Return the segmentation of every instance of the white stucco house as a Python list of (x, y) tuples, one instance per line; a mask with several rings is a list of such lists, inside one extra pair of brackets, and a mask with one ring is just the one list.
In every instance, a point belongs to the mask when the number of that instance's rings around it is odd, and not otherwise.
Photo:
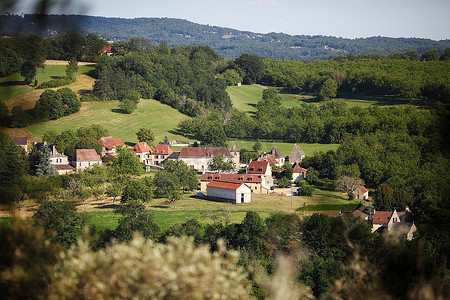
[(247, 185), (241, 182), (233, 181), (213, 180), (207, 184), (207, 195), (208, 199), (225, 202), (238, 203), (251, 203), (251, 188)]

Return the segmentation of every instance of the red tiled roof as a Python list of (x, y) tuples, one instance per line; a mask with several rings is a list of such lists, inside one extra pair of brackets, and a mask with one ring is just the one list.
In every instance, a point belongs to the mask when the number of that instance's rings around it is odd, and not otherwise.
[(283, 156), (278, 148), (279, 147), (273, 147), (271, 151), (272, 155), (276, 156), (274, 157), (277, 158), (281, 158), (285, 157)]
[(262, 181), (261, 177), (259, 175), (239, 174), (230, 174), (210, 173), (207, 173), (203, 174), (200, 180), (206, 182), (208, 182), (214, 180), (220, 180), (231, 181), (249, 183), (261, 183)]
[(367, 216), (368, 218), (368, 214), (365, 213), (359, 210), (355, 210), (352, 214), (356, 216), (357, 216), (361, 217), (365, 219)]
[(115, 139), (111, 136), (107, 136), (109, 137), (101, 137), (99, 140), (99, 141), (103, 147), (104, 147), (107, 149), (113, 149), (117, 146), (122, 145), (126, 145), (119, 139)]
[(373, 224), (377, 224), (382, 225), (387, 224), (392, 214), (392, 212), (386, 211), (375, 211), (372, 222)]
[(110, 52), (111, 52), (112, 46), (113, 45), (106, 45), (105, 47), (104, 45), (101, 51), (101, 53), (102, 55), (107, 53)]
[(258, 160), (259, 161), (265, 161), (269, 162), (270, 166), (273, 166), (278, 164), (278, 162), (276, 160), (274, 155), (270, 154), (264, 154), (264, 155), (259, 157)]
[(147, 152), (151, 152), (152, 150), (149, 145), (145, 142), (139, 142), (133, 147), (132, 152), (141, 153)]
[(165, 144), (157, 144), (154, 149), (153, 148), (152, 154), (165, 154), (169, 155), (173, 153), (169, 145)]
[(295, 163), (293, 169), (293, 173), (303, 173), (307, 172), (307, 169), (302, 168), (299, 164)]
[(269, 166), (269, 162), (265, 161), (251, 161), (247, 168), (247, 174), (264, 174)]
[(58, 170), (74, 170), (75, 168), (68, 164), (64, 164), (66, 165), (54, 165), (55, 169)]
[(28, 138), (26, 137), (20, 136), (17, 136), (13, 137), (13, 139), (17, 146), (18, 145), (27, 145), (28, 143)]
[(96, 149), (76, 149), (76, 161), (101, 161), (101, 159), (100, 157), (95, 150)]
[(213, 187), (227, 189), (235, 190), (239, 188), (239, 187), (243, 185), (243, 183), (234, 181), (216, 180), (214, 180), (207, 184), (207, 187)]
[(225, 157), (232, 157), (228, 149), (223, 147), (186, 147), (181, 149), (179, 158), (180, 157), (213, 157), (218, 155), (221, 154)]
[(363, 193), (364, 193), (368, 192), (367, 188), (363, 187), (365, 186), (360, 186), (358, 189)]

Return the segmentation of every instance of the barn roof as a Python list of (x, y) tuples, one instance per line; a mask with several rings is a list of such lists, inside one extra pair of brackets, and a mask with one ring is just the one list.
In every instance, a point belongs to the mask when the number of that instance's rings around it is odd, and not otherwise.
[(214, 180), (220, 180), (231, 181), (249, 183), (260, 183), (262, 182), (262, 178), (258, 175), (242, 174), (231, 174), (211, 173), (206, 173), (202, 175), (201, 180), (202, 181), (206, 182)]
[(100, 161), (101, 159), (99, 155), (97, 153), (95, 149), (76, 149), (76, 161)]
[(241, 182), (232, 181), (220, 180), (214, 180), (207, 184), (207, 187), (223, 188), (224, 189), (236, 190), (243, 185), (245, 184)]

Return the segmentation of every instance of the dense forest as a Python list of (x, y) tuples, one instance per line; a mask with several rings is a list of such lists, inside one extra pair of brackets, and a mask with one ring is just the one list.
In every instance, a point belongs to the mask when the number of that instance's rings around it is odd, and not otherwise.
[[(44, 16), (32, 15), (27, 15), (23, 17), (16, 15), (1, 15), (0, 20), (3, 35), (14, 35), (18, 30), (22, 33), (35, 33), (47, 36), (75, 31), (83, 34), (94, 33), (108, 40), (117, 41), (126, 41), (133, 37), (142, 37), (150, 39), (154, 43), (167, 42), (170, 46), (205, 45), (209, 46), (225, 58), (235, 58), (245, 53), (268, 57), (276, 59), (309, 60), (316, 58), (329, 58), (348, 53), (360, 54), (369, 53), (386, 54), (411, 50), (422, 53), (430, 49), (437, 49), (442, 53), (444, 49), (450, 47), (450, 41), (435, 41), (427, 39), (375, 37), (351, 39), (337, 37), (297, 35), (293, 36), (281, 33), (272, 33), (264, 34), (206, 25), (201, 25), (181, 19), (161, 18), (140, 18), (130, 19), (67, 15), (63, 16), (53, 15)], [(45, 27), (40, 25), (45, 22)]]

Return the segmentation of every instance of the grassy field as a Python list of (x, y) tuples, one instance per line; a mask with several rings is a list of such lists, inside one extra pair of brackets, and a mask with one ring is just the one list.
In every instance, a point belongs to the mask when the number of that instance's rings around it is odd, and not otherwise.
[(43, 123), (33, 125), (27, 128), (30, 132), (41, 138), (45, 131), (52, 130), (58, 132), (83, 126), (88, 126), (92, 124), (100, 124), (109, 130), (109, 134), (120, 139), (126, 143), (133, 143), (137, 142), (136, 133), (139, 128), (146, 127), (151, 128), (155, 136), (155, 144), (164, 139), (164, 135), (168, 135), (169, 139), (180, 139), (187, 140), (184, 137), (171, 133), (180, 121), (189, 117), (168, 106), (154, 100), (141, 99), (136, 112), (132, 114), (123, 114), (118, 109), (119, 101), (114, 101), (87, 103), (83, 103), (86, 109), (83, 109), (78, 113), (64, 117), (60, 119)]
[[(239, 86), (230, 86), (226, 88), (231, 98), (234, 107), (240, 110), (243, 110), (251, 113), (256, 111), (256, 105), (259, 100), (261, 100), (264, 87), (257, 85), (243, 85)], [(415, 104), (404, 100), (393, 97), (361, 97), (353, 98), (351, 94), (347, 97), (334, 99), (333, 101), (342, 101), (351, 106), (382, 106), (405, 105)], [(320, 101), (311, 96), (300, 95), (280, 92), (280, 95), (282, 99), (282, 105), (289, 108), (297, 106), (303, 103), (320, 103)]]
[[(325, 152), (329, 150), (337, 150), (340, 144), (320, 144), (316, 143), (312, 144), (302, 143), (298, 143), (298, 144), (308, 156), (312, 156), (316, 151), (323, 151)], [(262, 152), (269, 152), (276, 145), (284, 156), (288, 156), (294, 147), (294, 143), (274, 142), (267, 142), (261, 141), (262, 147)], [(255, 141), (232, 140), (228, 142), (230, 148), (235, 142), (240, 149), (244, 148), (248, 150), (252, 150), (252, 147), (255, 143)]]
[[(21, 95), (25, 94), (34, 90), (34, 88), (28, 85), (24, 85), (23, 78), (19, 73), (16, 73), (6, 77), (0, 78), (0, 101), (5, 101)], [(60, 65), (62, 66), (46, 66), (44, 69), (40, 68), (37, 71), (37, 76), (38, 84), (42, 83), (49, 80), (58, 78), (65, 75), (66, 66)], [(78, 70), (77, 75), (85, 74), (91, 70), (92, 70), (93, 66), (79, 66)]]
[[(300, 215), (310, 214), (314, 211), (325, 210), (330, 214), (336, 215), (340, 209), (345, 210), (350, 207), (355, 207), (359, 204), (359, 200), (348, 201), (346, 196), (339, 192), (316, 188), (312, 197), (284, 196), (273, 194), (266, 195), (252, 194), (252, 203), (240, 204), (238, 205), (234, 204), (210, 201), (190, 197), (185, 194), (182, 200), (177, 201), (175, 209), (172, 204), (166, 205), (162, 203), (167, 199), (154, 199), (145, 205), (151, 210), (156, 222), (162, 230), (166, 229), (176, 224), (182, 223), (189, 219), (195, 219), (202, 224), (212, 223), (212, 220), (224, 220), (229, 217), (230, 222), (234, 223), (238, 223), (242, 221), (248, 211), (255, 211), (259, 213), (262, 218), (267, 218), (272, 214), (278, 212), (296, 213)], [(92, 222), (98, 230), (112, 229), (116, 228), (120, 216), (109, 209), (109, 211), (102, 211), (88, 212)], [(301, 211), (295, 211), (300, 208)]]

